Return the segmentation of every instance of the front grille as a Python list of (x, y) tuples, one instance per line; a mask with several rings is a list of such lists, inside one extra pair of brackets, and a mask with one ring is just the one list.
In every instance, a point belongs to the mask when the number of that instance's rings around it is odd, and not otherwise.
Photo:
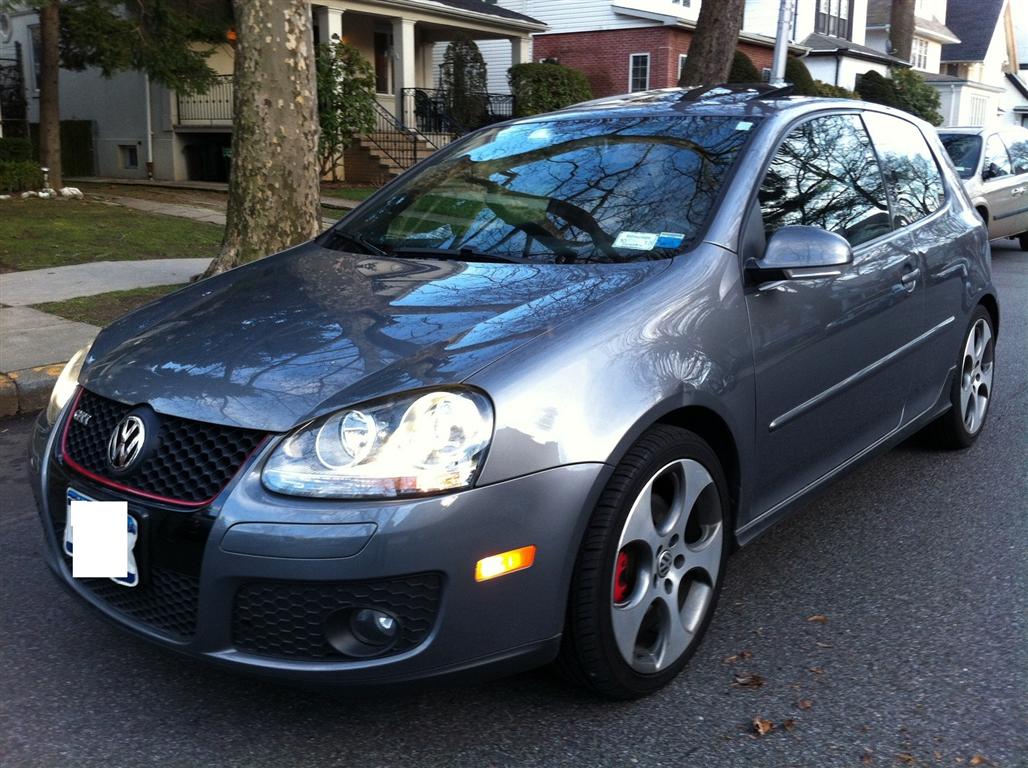
[(233, 643), (237, 649), (259, 655), (297, 660), (336, 661), (346, 658), (327, 643), (324, 637), (324, 625), (329, 616), (338, 610), (355, 607), (365, 607), (388, 611), (400, 622), (400, 637), (388, 653), (393, 654), (409, 650), (422, 642), (430, 632), (438, 611), (441, 589), (441, 577), (437, 574), (427, 573), (374, 581), (315, 583), (311, 582), (261, 581), (244, 584), (236, 594), (233, 616)]
[(136, 587), (130, 588), (119, 585), (107, 579), (82, 579), (76, 580), (116, 610), (163, 633), (182, 640), (188, 639), (194, 634), (199, 593), (199, 578), (158, 567), (153, 567), (150, 571), (148, 581)]
[(261, 432), (160, 415), (160, 431), (156, 449), (128, 476), (115, 479), (109, 476), (106, 459), (108, 442), (116, 424), (134, 408), (84, 390), (76, 406), (76, 411), (83, 411), (91, 415), (86, 425), (69, 417), (65, 448), (68, 457), (90, 472), (127, 486), (133, 490), (188, 504), (199, 504), (210, 500), (224, 488), (265, 435)]

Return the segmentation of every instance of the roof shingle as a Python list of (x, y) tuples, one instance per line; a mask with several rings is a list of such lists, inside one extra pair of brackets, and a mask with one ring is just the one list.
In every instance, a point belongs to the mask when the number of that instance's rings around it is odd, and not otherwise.
[(947, 25), (961, 39), (960, 43), (946, 45), (942, 46), (941, 61), (983, 61), (995, 30), (1005, 0), (948, 0)]

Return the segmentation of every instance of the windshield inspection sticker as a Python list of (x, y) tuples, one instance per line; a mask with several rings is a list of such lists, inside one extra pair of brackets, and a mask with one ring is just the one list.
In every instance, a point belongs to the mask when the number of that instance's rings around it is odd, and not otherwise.
[(740, 121), (735, 125), (735, 130), (742, 131), (747, 131), (751, 129), (753, 123), (748, 121)]
[(685, 235), (681, 233), (667, 232), (661, 232), (657, 239), (656, 246), (658, 248), (676, 248), (680, 246), (685, 239)]
[(654, 233), (623, 231), (618, 234), (613, 243), (613, 248), (620, 248), (638, 250), (652, 250), (660, 237)]

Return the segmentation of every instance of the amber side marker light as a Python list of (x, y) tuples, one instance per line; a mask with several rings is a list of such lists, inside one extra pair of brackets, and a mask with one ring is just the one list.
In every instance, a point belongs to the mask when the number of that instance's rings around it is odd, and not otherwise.
[(475, 568), (475, 579), (479, 582), (488, 580), (531, 567), (534, 563), (536, 548), (533, 544), (522, 548), (511, 550), (484, 558), (478, 561)]

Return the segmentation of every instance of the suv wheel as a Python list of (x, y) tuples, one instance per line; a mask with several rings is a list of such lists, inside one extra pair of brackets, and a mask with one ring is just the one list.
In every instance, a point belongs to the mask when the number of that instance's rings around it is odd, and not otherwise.
[(995, 363), (995, 336), (991, 315), (980, 305), (973, 314), (962, 344), (950, 393), (951, 408), (929, 427), (929, 436), (938, 447), (957, 449), (969, 447), (977, 438), (983, 429), (993, 395), (993, 386)]
[(618, 465), (593, 514), (575, 565), (559, 667), (568, 678), (613, 698), (628, 699), (650, 694), (673, 680), (695, 650), (710, 621), (720, 592), (729, 537), (726, 481), (715, 452), (695, 434), (680, 428), (662, 425), (647, 431)]

